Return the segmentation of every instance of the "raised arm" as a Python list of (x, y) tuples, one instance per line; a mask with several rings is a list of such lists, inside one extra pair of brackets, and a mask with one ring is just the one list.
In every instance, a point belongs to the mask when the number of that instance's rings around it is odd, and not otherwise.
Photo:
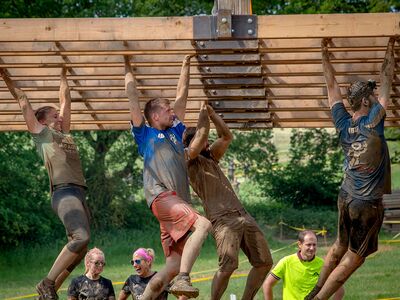
[(64, 66), (61, 71), (60, 82), (59, 98), (60, 104), (60, 115), (62, 119), (62, 132), (67, 133), (70, 131), (71, 117), (71, 99), (69, 87), (66, 75), (67, 70)]
[(36, 118), (34, 110), (32, 108), (30, 103), (27, 98), (25, 93), (20, 89), (15, 87), (13, 81), (9, 77), (7, 73), (4, 69), (0, 68), (0, 73), (10, 92), (15, 99), (18, 103), (22, 111), (29, 132), (34, 133), (40, 133), (45, 126), (38, 122)]
[(378, 100), (382, 106), (386, 111), (390, 97), (390, 93), (394, 74), (394, 68), (395, 64), (394, 57), (394, 50), (395, 38), (391, 37), (389, 40), (383, 63), (381, 68), (380, 77), (380, 87), (379, 96)]
[(267, 277), (264, 282), (262, 287), (263, 289), (264, 296), (264, 300), (273, 300), (273, 287), (277, 284), (278, 280), (270, 274), (268, 274)]
[(133, 126), (137, 127), (141, 125), (143, 121), (143, 118), (140, 107), (139, 102), (138, 92), (136, 87), (136, 83), (130, 63), (130, 56), (124, 56), (125, 68), (125, 89), (128, 97), (131, 119)]
[(199, 118), (196, 130), (196, 132), (192, 140), (189, 145), (188, 150), (189, 159), (193, 159), (197, 157), (203, 149), (208, 139), (210, 125), (207, 108), (207, 106), (204, 102), (200, 111)]
[(176, 99), (174, 105), (174, 112), (178, 119), (183, 122), (184, 120), (186, 110), (186, 106), (188, 94), (190, 77), (190, 60), (192, 56), (190, 55), (186, 55), (183, 61), (180, 76), (178, 81)]
[(327, 47), (329, 40), (327, 39), (323, 39), (321, 44), (322, 52), (322, 59), (323, 71), (328, 92), (329, 105), (332, 108), (334, 104), (339, 102), (343, 102), (342, 96), (341, 93), (340, 88), (335, 78), (334, 74), (335, 72), (331, 64), (329, 57), (328, 47)]
[(233, 136), (231, 132), (226, 124), (220, 116), (216, 114), (212, 107), (208, 105), (207, 107), (211, 121), (212, 121), (216, 128), (218, 136), (218, 139), (210, 146), (210, 150), (212, 155), (214, 159), (219, 160), (223, 156), (232, 140)]

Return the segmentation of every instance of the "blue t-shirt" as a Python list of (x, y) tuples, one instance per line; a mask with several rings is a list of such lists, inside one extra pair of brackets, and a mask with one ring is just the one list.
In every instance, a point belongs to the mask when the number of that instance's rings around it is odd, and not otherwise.
[(340, 142), (345, 156), (344, 166), (345, 176), (342, 183), (342, 189), (349, 193), (352, 197), (363, 200), (368, 200), (381, 199), (384, 194), (391, 193), (390, 159), (387, 144), (384, 135), (384, 120), (386, 115), (385, 110), (379, 103), (373, 105), (367, 116), (363, 116), (354, 121), (351, 116), (347, 111), (343, 103), (336, 103), (332, 108), (332, 115), (336, 129), (339, 131)]
[(189, 183), (185, 158), (184, 147), (182, 141), (182, 135), (186, 128), (183, 123), (176, 119), (171, 127), (165, 130), (159, 130), (145, 124), (143, 119), (142, 124), (138, 127), (132, 126), (132, 133), (137, 144), (139, 153), (144, 159), (144, 165), (143, 178), (145, 195), (149, 208), (154, 200), (160, 193), (167, 191), (174, 191), (186, 202), (190, 203)]

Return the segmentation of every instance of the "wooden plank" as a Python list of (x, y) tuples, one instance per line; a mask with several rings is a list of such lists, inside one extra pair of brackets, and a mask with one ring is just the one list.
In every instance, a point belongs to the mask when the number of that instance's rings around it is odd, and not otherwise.
[(184, 39), (189, 40), (192, 38), (192, 17), (155, 17), (149, 18), (144, 17), (140, 18), (80, 18), (18, 19), (1, 19), (0, 26), (0, 41), (8, 42), (11, 41), (30, 41), (34, 38), (37, 41), (95, 41), (118, 40), (122, 41), (127, 40), (180, 40)]
[(350, 37), (369, 36), (373, 37), (390, 36), (398, 35), (400, 31), (400, 14), (396, 13), (366, 13), (362, 14), (326, 14), (304, 15), (284, 15), (258, 16), (258, 38), (311, 38), (334, 37)]
[[(0, 41), (31, 41), (32, 37), (37, 41), (71, 41), (78, 40), (82, 41), (127, 40), (192, 40), (192, 17), (153, 17), (151, 18), (110, 18), (88, 19), (84, 18), (64, 19), (2, 19), (0, 23)], [(376, 13), (372, 14), (330, 14), (258, 16), (258, 38), (316, 38), (325, 37), (390, 36), (398, 34), (400, 30), (399, 26), (400, 15), (393, 13)]]

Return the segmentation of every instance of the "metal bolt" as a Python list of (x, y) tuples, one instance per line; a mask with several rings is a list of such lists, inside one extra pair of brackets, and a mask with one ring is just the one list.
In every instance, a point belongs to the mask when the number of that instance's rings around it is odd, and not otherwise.
[(234, 33), (236, 31), (233, 29), (231, 29), (231, 32)]
[(221, 113), (217, 114), (222, 118), (225, 116)]
[(216, 106), (219, 106), (220, 105), (219, 101), (218, 101), (214, 102), (215, 107)]
[(207, 66), (205, 69), (206, 71), (210, 72), (211, 68), (210, 70), (210, 67)]
[(253, 30), (252, 29), (248, 29), (248, 31), (247, 31), (249, 35), (252, 35), (253, 34)]
[(221, 20), (222, 23), (227, 23), (227, 20), (224, 16)]
[(208, 55), (204, 54), (202, 57), (205, 59), (209, 58), (208, 57)]
[(199, 44), (200, 46), (204, 47), (205, 45), (203, 41), (200, 41)]
[(216, 90), (212, 90), (211, 92), (214, 96), (215, 94), (216, 96), (217, 92)]
[(253, 19), (251, 18), (250, 17), (247, 21), (249, 25), (250, 24), (253, 23)]
[(208, 82), (209, 84), (213, 84), (214, 82), (214, 80), (213, 79), (209, 79)]

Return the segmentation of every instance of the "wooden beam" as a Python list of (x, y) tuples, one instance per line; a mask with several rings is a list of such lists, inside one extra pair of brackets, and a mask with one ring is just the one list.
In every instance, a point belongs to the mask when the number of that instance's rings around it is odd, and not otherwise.
[(156, 17), (150, 18), (142, 17), (140, 18), (73, 18), (23, 19), (1, 19), (0, 26), (0, 41), (8, 42), (15, 41), (54, 41), (111, 41), (118, 40), (122, 41), (137, 40), (179, 40), (183, 39), (190, 40), (192, 37), (192, 17)]
[(304, 15), (287, 15), (265, 16), (258, 16), (258, 38), (266, 39), (281, 38), (312, 38), (335, 37), (347, 37), (351, 38), (358, 37), (377, 37), (398, 35), (400, 32), (400, 13), (365, 13), (363, 14), (326, 14)]

